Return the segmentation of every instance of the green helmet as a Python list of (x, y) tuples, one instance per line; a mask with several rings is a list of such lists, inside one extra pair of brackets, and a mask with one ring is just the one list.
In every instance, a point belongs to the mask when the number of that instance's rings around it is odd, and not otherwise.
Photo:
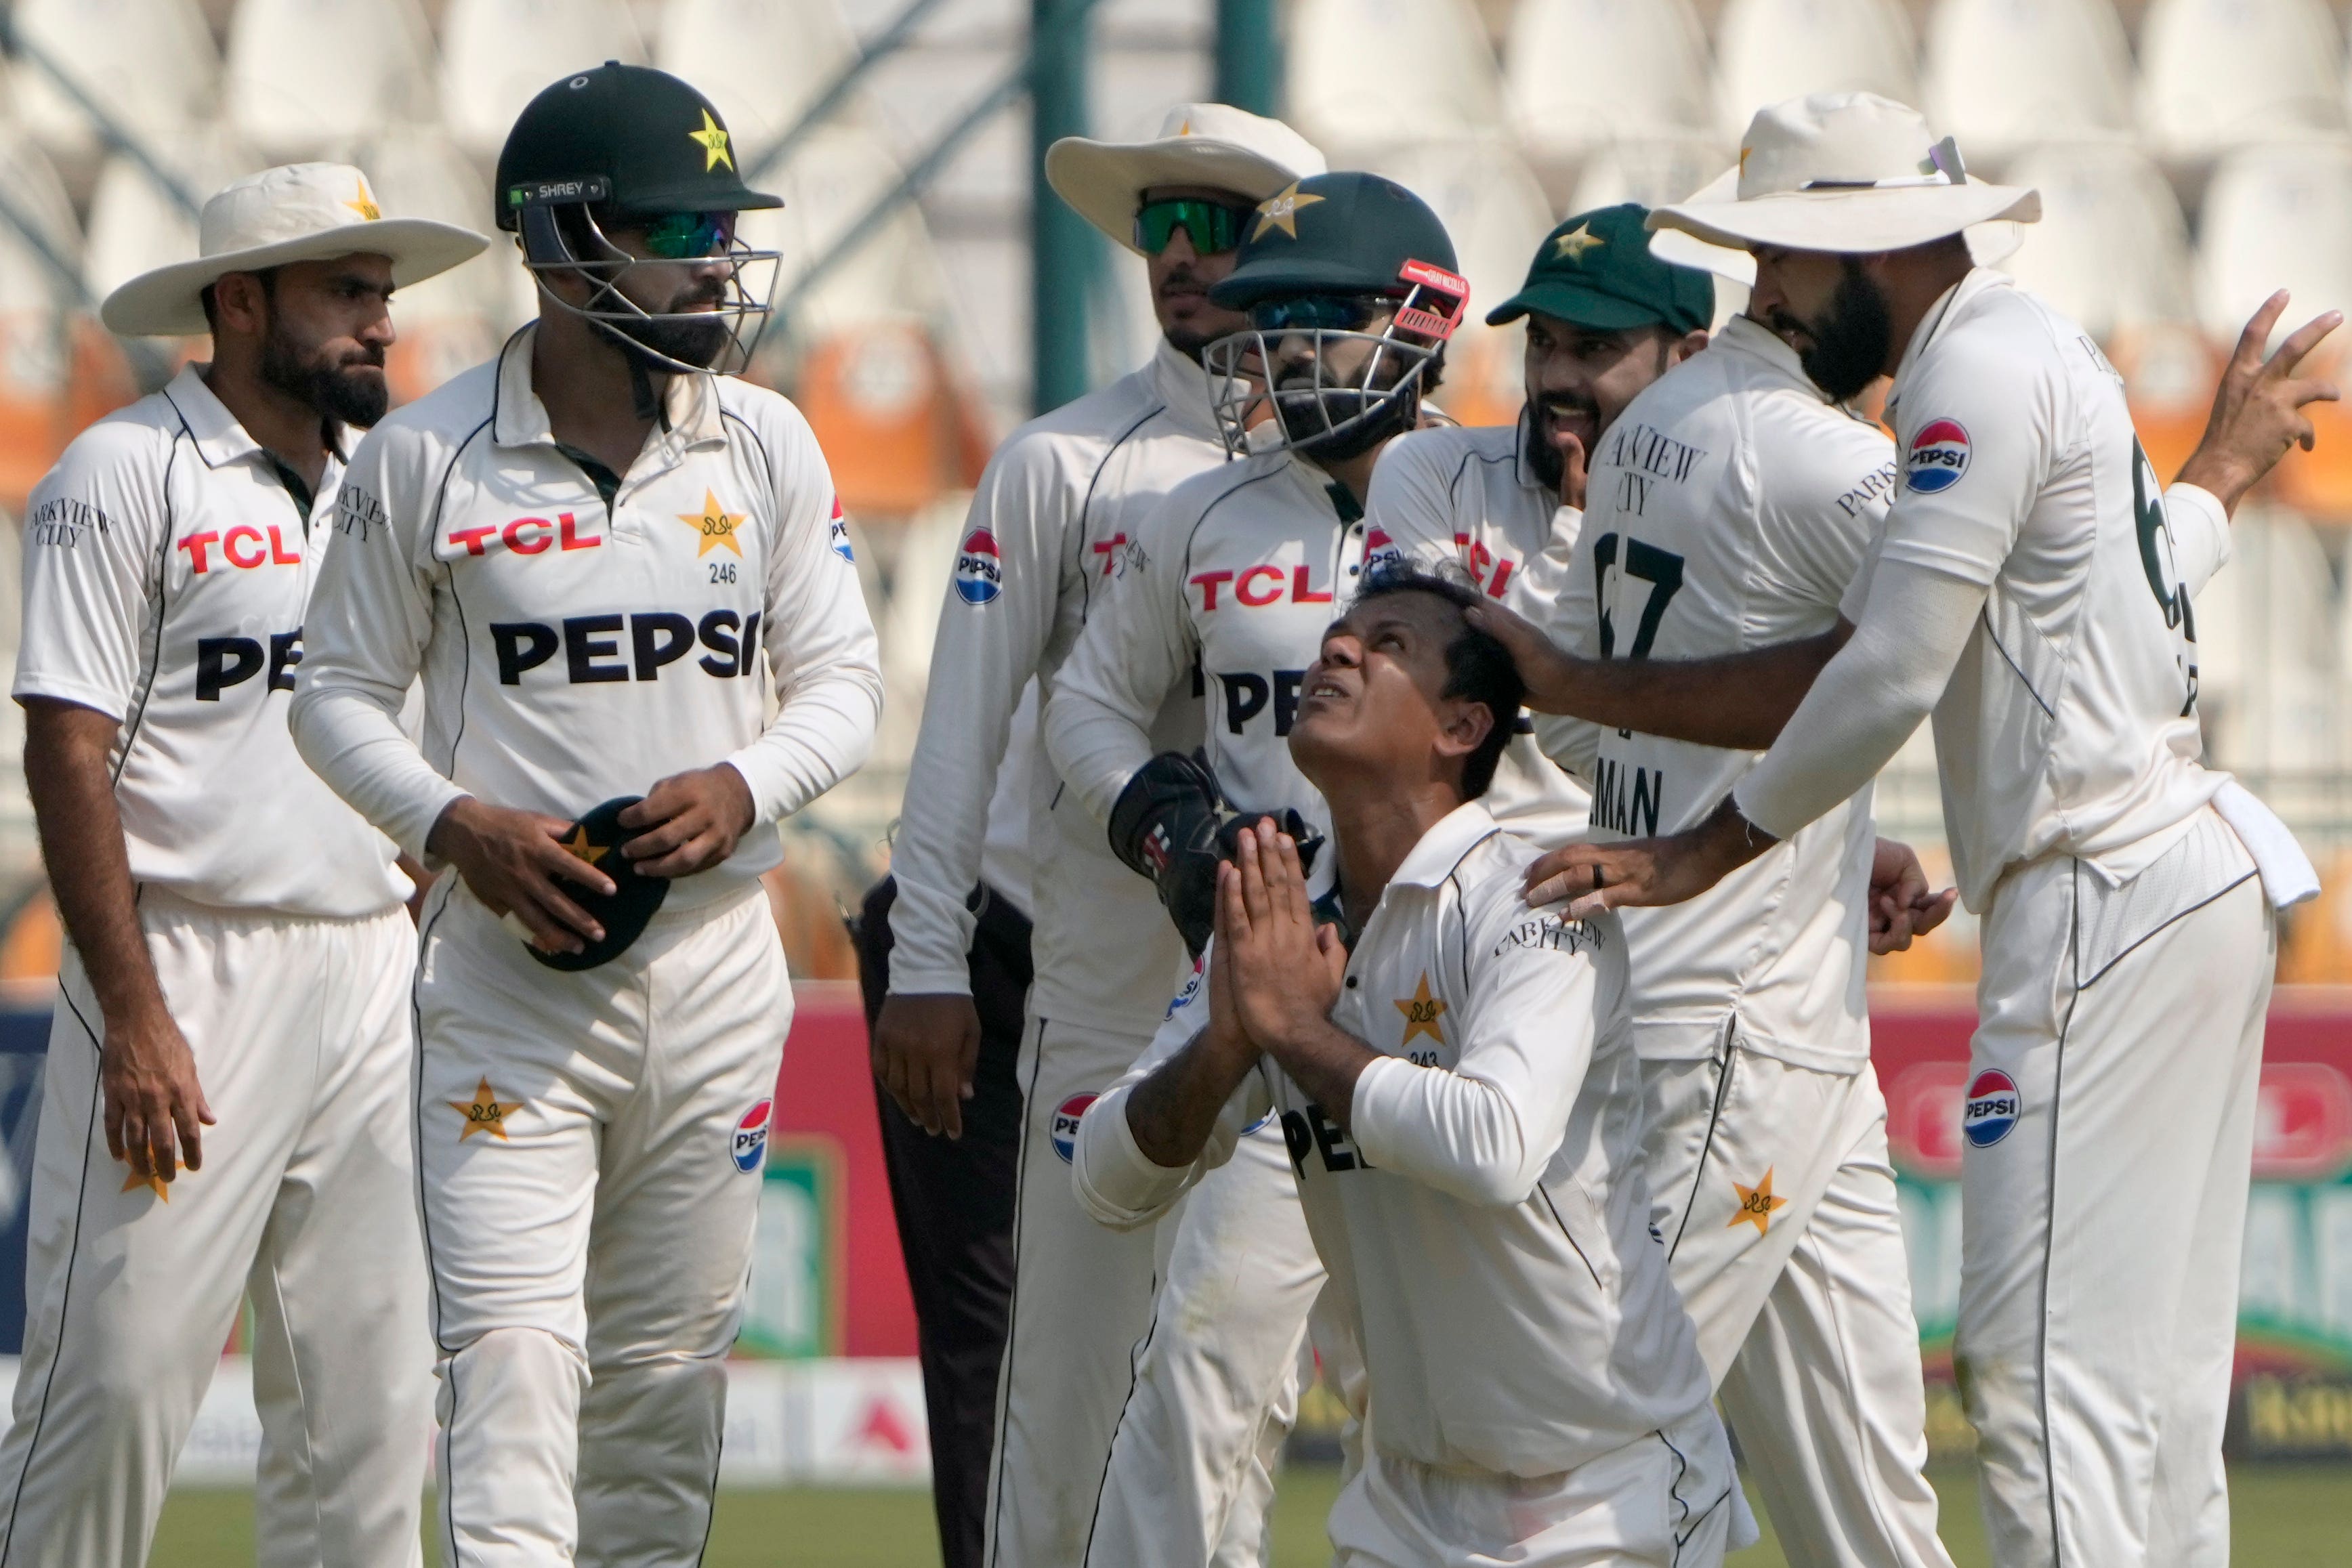
[[(742, 182), (736, 147), (714, 104), (685, 81), (663, 71), (609, 61), (545, 88), (523, 109), (501, 149), (496, 171), (499, 226), (520, 235), (527, 265), (541, 279), (542, 298), (596, 324), (636, 355), (672, 371), (740, 370), (766, 320), (780, 256), (743, 246), (734, 238), (734, 214), (783, 205), (780, 197), (750, 190)], [(725, 297), (715, 310), (648, 310), (615, 286), (633, 267), (714, 260), (726, 264)], [(573, 307), (543, 286), (548, 274), (582, 275), (597, 287), (587, 307)], [(614, 246), (605, 231), (617, 225), (645, 229), (648, 259)], [(764, 267), (763, 288), (747, 287), (746, 267)]]
[[(1468, 286), (1455, 272), (1455, 252), (1442, 223), (1425, 203), (1400, 184), (1364, 172), (1340, 172), (1298, 180), (1257, 206), (1229, 275), (1208, 291), (1213, 303), (1251, 314), (1251, 329), (1209, 344), (1202, 356), (1214, 385), (1217, 414), (1229, 451), (1297, 449), (1319, 456), (1349, 457), (1412, 425), (1467, 304)], [(1258, 385), (1270, 371), (1271, 392)]]

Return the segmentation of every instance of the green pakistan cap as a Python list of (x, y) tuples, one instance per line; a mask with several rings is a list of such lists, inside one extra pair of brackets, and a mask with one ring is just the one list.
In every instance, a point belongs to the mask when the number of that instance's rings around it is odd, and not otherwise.
[(1631, 203), (1581, 213), (1564, 221), (1543, 240), (1520, 290), (1486, 315), (1488, 325), (1502, 326), (1533, 311), (1604, 331), (1662, 324), (1677, 334), (1709, 327), (1714, 312), (1714, 282), (1708, 272), (1663, 262), (1650, 251), (1646, 208)]

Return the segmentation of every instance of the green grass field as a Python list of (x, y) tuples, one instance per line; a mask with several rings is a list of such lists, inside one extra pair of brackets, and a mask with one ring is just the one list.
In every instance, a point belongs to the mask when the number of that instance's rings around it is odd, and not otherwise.
[[(938, 1559), (927, 1496), (908, 1491), (792, 1490), (722, 1492), (705, 1563), (710, 1568), (919, 1568)], [(2343, 1568), (2352, 1546), (2352, 1467), (2260, 1466), (2238, 1469), (2232, 1475), (2234, 1559), (2248, 1568)], [(238, 1491), (190, 1491), (175, 1494), (164, 1514), (151, 1563), (157, 1568), (231, 1568), (254, 1562), (251, 1494)], [(1320, 1568), (1327, 1556), (1321, 1523), (1337, 1487), (1336, 1470), (1305, 1466), (1287, 1474), (1277, 1500), (1276, 1568)], [(1970, 1472), (1954, 1468), (1932, 1473), (1944, 1501), (1943, 1535), (1958, 1568), (1983, 1568), (1987, 1563)], [(1729, 1560), (1738, 1568), (1780, 1568), (1785, 1562), (1769, 1536), (1763, 1544)], [(436, 1562), (429, 1538), (425, 1562)]]

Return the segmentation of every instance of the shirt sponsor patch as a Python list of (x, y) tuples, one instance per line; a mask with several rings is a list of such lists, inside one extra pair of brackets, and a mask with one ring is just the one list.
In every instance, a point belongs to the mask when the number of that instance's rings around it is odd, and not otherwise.
[(2021, 1098), (2012, 1078), (1999, 1070), (1985, 1070), (1971, 1081), (1965, 1095), (1961, 1129), (1969, 1145), (1984, 1149), (2002, 1140), (2014, 1126), (2021, 1111)]
[(1066, 1165), (1073, 1163), (1080, 1120), (1086, 1111), (1099, 1097), (1092, 1092), (1072, 1095), (1057, 1107), (1053, 1115), (1050, 1130), (1051, 1142), (1055, 1153)]
[(998, 598), (1002, 591), (1003, 571), (998, 547), (989, 528), (974, 528), (964, 538), (960, 547), (953, 575), (955, 591), (963, 601), (973, 606), (985, 606)]
[(854, 562), (854, 552), (841, 501), (836, 495), (833, 503), (829, 526), (829, 542), (834, 551), (845, 560)]
[(761, 1166), (768, 1140), (772, 1101), (763, 1098), (744, 1113), (733, 1129), (730, 1146), (730, 1156), (737, 1170), (748, 1174), (756, 1171)]
[(1906, 484), (1910, 490), (1931, 494), (1948, 488), (1963, 476), (1969, 462), (1970, 442), (1967, 432), (1958, 422), (1948, 419), (1935, 419), (1927, 423), (1914, 437), (1906, 458)]

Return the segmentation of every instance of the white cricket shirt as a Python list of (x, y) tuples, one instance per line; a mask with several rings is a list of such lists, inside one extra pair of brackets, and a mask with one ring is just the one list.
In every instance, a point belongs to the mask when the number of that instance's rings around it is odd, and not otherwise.
[[(877, 649), (827, 469), (805, 421), (782, 395), (727, 378), (683, 375), (671, 383), (667, 410), (608, 503), (581, 463), (557, 446), (530, 381), (530, 328), (488, 361), (387, 417), (358, 447), (343, 486), (335, 526), (341, 536), (319, 582), (292, 727), (302, 753), (339, 792), (415, 854), (446, 806), (462, 796), (567, 819), (677, 772), (728, 761), (749, 781), (757, 820), (727, 862), (673, 887), (673, 908), (717, 899), (781, 859), (772, 825), (856, 769), (869, 750), (882, 695)], [(394, 724), (404, 692), (423, 676), (423, 749)]]
[[(1734, 318), (1708, 346), (1637, 395), (1599, 441), (1590, 471), (1585, 526), (1549, 632), (1561, 645), (1587, 658), (1698, 659), (1733, 654), (1826, 632), (1886, 511), (1895, 480), (1893, 445), (1883, 431), (1825, 399), (1785, 341), (1748, 318)], [(1633, 967), (1635, 1036), (1646, 1059), (1705, 1058), (1721, 1044), (1728, 1019), (1748, 1048), (1814, 1070), (1857, 1071), (1869, 1058), (1864, 964), (1874, 828), (1868, 781), (1839, 806), (1689, 903), (1622, 912)], [(1574, 733), (1594, 785), (1591, 837), (1601, 841), (1683, 831), (1706, 818), (1760, 755), (1580, 724)]]
[(299, 756), (288, 729), (289, 700), (305, 649), (306, 605), (328, 549), (342, 460), (333, 452), (307, 510), (277, 465), (189, 365), (166, 388), (104, 418), (77, 437), (32, 494), (23, 529), (23, 614), (14, 696), (61, 699), (108, 715), (121, 725), (111, 762), (131, 877), (209, 905), (333, 917), (372, 915), (404, 900), (413, 889), (395, 867), (394, 845), (338, 798)]
[[(1984, 603), (1933, 714), (1948, 836), (1963, 901), (1982, 912), (2007, 867), (2054, 852), (2079, 856), (2122, 878), (2150, 862), (2227, 779), (2201, 767), (2191, 597), (2228, 555), (2227, 522), (2214, 498), (2191, 486), (2163, 493), (2132, 428), (2121, 379), (2087, 334), (2000, 272), (1979, 267), (1954, 287), (1917, 327), (1897, 368), (1889, 412), (1901, 455), (1902, 482), (1874, 558), (1930, 570), (1984, 592)], [(1809, 718), (1802, 708), (1737, 794), (1749, 819), (1775, 833), (1803, 820), (1790, 805), (1791, 782), (1875, 760), (1798, 756)], [(1847, 591), (1844, 614), (1862, 623), (1873, 570), (1867, 565)]]
[[(1583, 514), (1560, 504), (1555, 489), (1538, 478), (1524, 458), (1528, 423), (1524, 413), (1516, 427), (1435, 427), (1402, 435), (1383, 450), (1366, 498), (1367, 523), (1383, 531), (1401, 552), (1424, 564), (1456, 562), (1487, 595), (1538, 625), (1548, 623)], [(1483, 804), (1513, 831), (1549, 848), (1584, 837), (1591, 800), (1583, 783), (1543, 755), (1532, 724), (1523, 717)]]
[(1613, 916), (1570, 922), (1520, 897), (1524, 871), (1538, 853), (1471, 801), (1431, 828), (1399, 868), (1354, 946), (1332, 1021), (1381, 1055), (1356, 1082), (1350, 1132), (1344, 1132), (1268, 1061), (1244, 1082), (1193, 1166), (1157, 1166), (1138, 1149), (1125, 1112), (1133, 1086), (1207, 1026), (1207, 1000), (1182, 997), (1144, 1057), (1080, 1121), (1073, 1173), (1081, 1201), (1099, 1221), (1124, 1228), (1153, 1219), (1231, 1152), (1244, 1127), (1270, 1110), (1279, 1111), (1310, 1233), (1330, 1276), (1331, 1301), (1362, 1349), (1370, 1393), (1370, 1435), (1381, 1452), (1434, 1466), (1528, 1476), (1556, 1474), (1706, 1409), (1709, 1377), (1649, 1223), (1650, 1197), (1641, 1164), (1642, 1088), (1627, 1020), (1625, 946)]
[[(1153, 507), (1182, 479), (1225, 465), (1202, 367), (1163, 341), (1145, 368), (1022, 426), (995, 453), (974, 496), (939, 621), (925, 706), (891, 863), (898, 892), (892, 914), (891, 989), (901, 994), (967, 992), (973, 918), (967, 906), (993, 826), (992, 795), (1016, 768), (1027, 774), (1031, 792), (1018, 802), (1034, 869), (1029, 894), (1034, 972), (1030, 1006), (1038, 1016), (1135, 1037), (1150, 1033), (1184, 963), (1184, 948), (1150, 884), (1112, 855), (1104, 826), (1064, 791), (1038, 737), (1014, 734), (1013, 716), (1031, 680), (1049, 698), (1074, 643), (1099, 608), (1119, 558)], [(1156, 749), (1189, 749), (1199, 740), (1186, 670), (1144, 708)]]
[[(1320, 832), (1329, 831), (1325, 804), (1294, 763), (1287, 742), (1307, 671), (1365, 572), (1404, 549), (1324, 471), (1292, 452), (1252, 455), (1186, 482), (1170, 494), (1123, 552), (1103, 613), (1089, 619), (1044, 714), (1047, 747), (1056, 768), (1097, 822), (1105, 822), (1128, 780), (1159, 749), (1149, 728), (1166, 692), (1197, 674), (1204, 751), (1229, 801), (1243, 812), (1296, 810)], [(1498, 817), (1528, 836), (1568, 825), (1544, 786), (1520, 775), (1533, 753), (1507, 754), (1497, 773)], [(1331, 862), (1327, 855), (1309, 878), (1318, 892), (1328, 884)], [(1537, 756), (1542, 778), (1559, 770)]]

